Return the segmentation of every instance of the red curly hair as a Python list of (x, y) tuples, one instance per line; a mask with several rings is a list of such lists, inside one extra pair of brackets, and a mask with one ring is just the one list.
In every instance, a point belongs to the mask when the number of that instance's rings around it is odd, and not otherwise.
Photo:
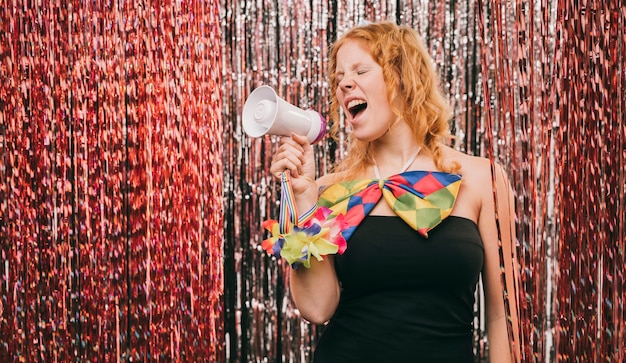
[[(346, 42), (353, 40), (362, 40), (369, 49), (372, 57), (381, 67), (386, 85), (387, 98), (390, 104), (398, 96), (400, 101), (398, 108), (392, 106), (392, 111), (407, 122), (415, 139), (422, 148), (432, 154), (437, 169), (448, 172), (458, 171), (459, 165), (455, 162), (450, 166), (444, 165), (439, 143), (452, 137), (449, 132), (449, 122), (451, 115), (450, 105), (440, 89), (440, 81), (431, 58), (418, 33), (410, 27), (387, 22), (378, 22), (355, 27), (343, 34), (330, 49), (329, 66), (331, 101), (330, 107), (331, 135), (336, 138), (339, 130), (340, 108), (336, 94), (339, 83), (336, 76), (337, 52)], [(352, 139), (350, 142), (347, 156), (335, 167), (335, 172), (340, 172), (347, 180), (361, 175), (373, 162), (369, 151), (370, 143)]]

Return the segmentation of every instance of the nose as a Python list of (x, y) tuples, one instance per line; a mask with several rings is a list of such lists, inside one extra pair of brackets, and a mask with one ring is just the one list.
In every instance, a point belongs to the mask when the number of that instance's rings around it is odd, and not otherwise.
[(354, 83), (353, 79), (346, 74), (345, 73), (339, 83), (339, 87), (343, 90), (350, 90), (354, 88)]

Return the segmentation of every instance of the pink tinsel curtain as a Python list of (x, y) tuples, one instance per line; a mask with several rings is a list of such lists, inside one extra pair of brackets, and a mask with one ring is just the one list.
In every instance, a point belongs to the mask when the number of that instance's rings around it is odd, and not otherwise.
[(222, 196), (222, 103), (219, 4), (215, 2), (121, 1), (36, 1), (8, 0), (0, 3), (0, 362), (220, 361), (224, 355), (221, 316), (223, 219)]

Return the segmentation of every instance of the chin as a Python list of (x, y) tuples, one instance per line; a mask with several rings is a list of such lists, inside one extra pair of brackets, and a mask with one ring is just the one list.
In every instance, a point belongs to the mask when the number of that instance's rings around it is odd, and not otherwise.
[(359, 141), (366, 142), (370, 142), (375, 141), (386, 135), (387, 131), (389, 130), (385, 130), (381, 132), (381, 130), (365, 130), (353, 129), (351, 133), (352, 138), (358, 139)]
[(364, 134), (356, 132), (352, 132), (352, 138), (356, 139), (362, 142), (371, 142), (376, 140), (381, 136), (375, 136), (367, 134)]

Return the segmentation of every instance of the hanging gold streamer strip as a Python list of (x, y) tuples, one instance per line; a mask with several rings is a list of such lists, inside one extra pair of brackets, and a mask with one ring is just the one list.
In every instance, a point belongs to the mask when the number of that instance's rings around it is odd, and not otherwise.
[(222, 191), (222, 99), (219, 6), (216, 2), (114, 1), (13, 1), (0, 2), (0, 297), (0, 361), (114, 362), (119, 361), (223, 361), (221, 313), (223, 220)]
[[(319, 330), (301, 320), (288, 294), (286, 265), (264, 255), (258, 245), (264, 237), (260, 222), (277, 214), (278, 188), (268, 172), (275, 139), (269, 137), (250, 139), (241, 130), (241, 110), (248, 93), (263, 83), (275, 87), (283, 98), (302, 107), (311, 107), (325, 114), (329, 99), (325, 82), (327, 48), (342, 31), (363, 21), (389, 20), (410, 25), (423, 34), (455, 110), (451, 128), (458, 138), (456, 147), (471, 154), (491, 157), (508, 171), (516, 196), (518, 248), (501, 254), (508, 296), (519, 299), (518, 311), (510, 311), (521, 333), (512, 337), (522, 362), (587, 361), (624, 361), (624, 194), (625, 184), (624, 71), (626, 10), (619, 0), (604, 2), (579, 2), (551, 0), (517, 1), (486, 0), (481, 2), (423, 1), (263, 1), (251, 3), (226, 0), (222, 4), (225, 59), (225, 120), (225, 157), (227, 171), (225, 266), (225, 327), (228, 362), (276, 360), (294, 362), (309, 361)], [(479, 360), (486, 362), (488, 351), (481, 300), (477, 300), (475, 350)], [(341, 142), (316, 145), (322, 171), (343, 155), (346, 146)], [(516, 262), (503, 264), (513, 256)]]

